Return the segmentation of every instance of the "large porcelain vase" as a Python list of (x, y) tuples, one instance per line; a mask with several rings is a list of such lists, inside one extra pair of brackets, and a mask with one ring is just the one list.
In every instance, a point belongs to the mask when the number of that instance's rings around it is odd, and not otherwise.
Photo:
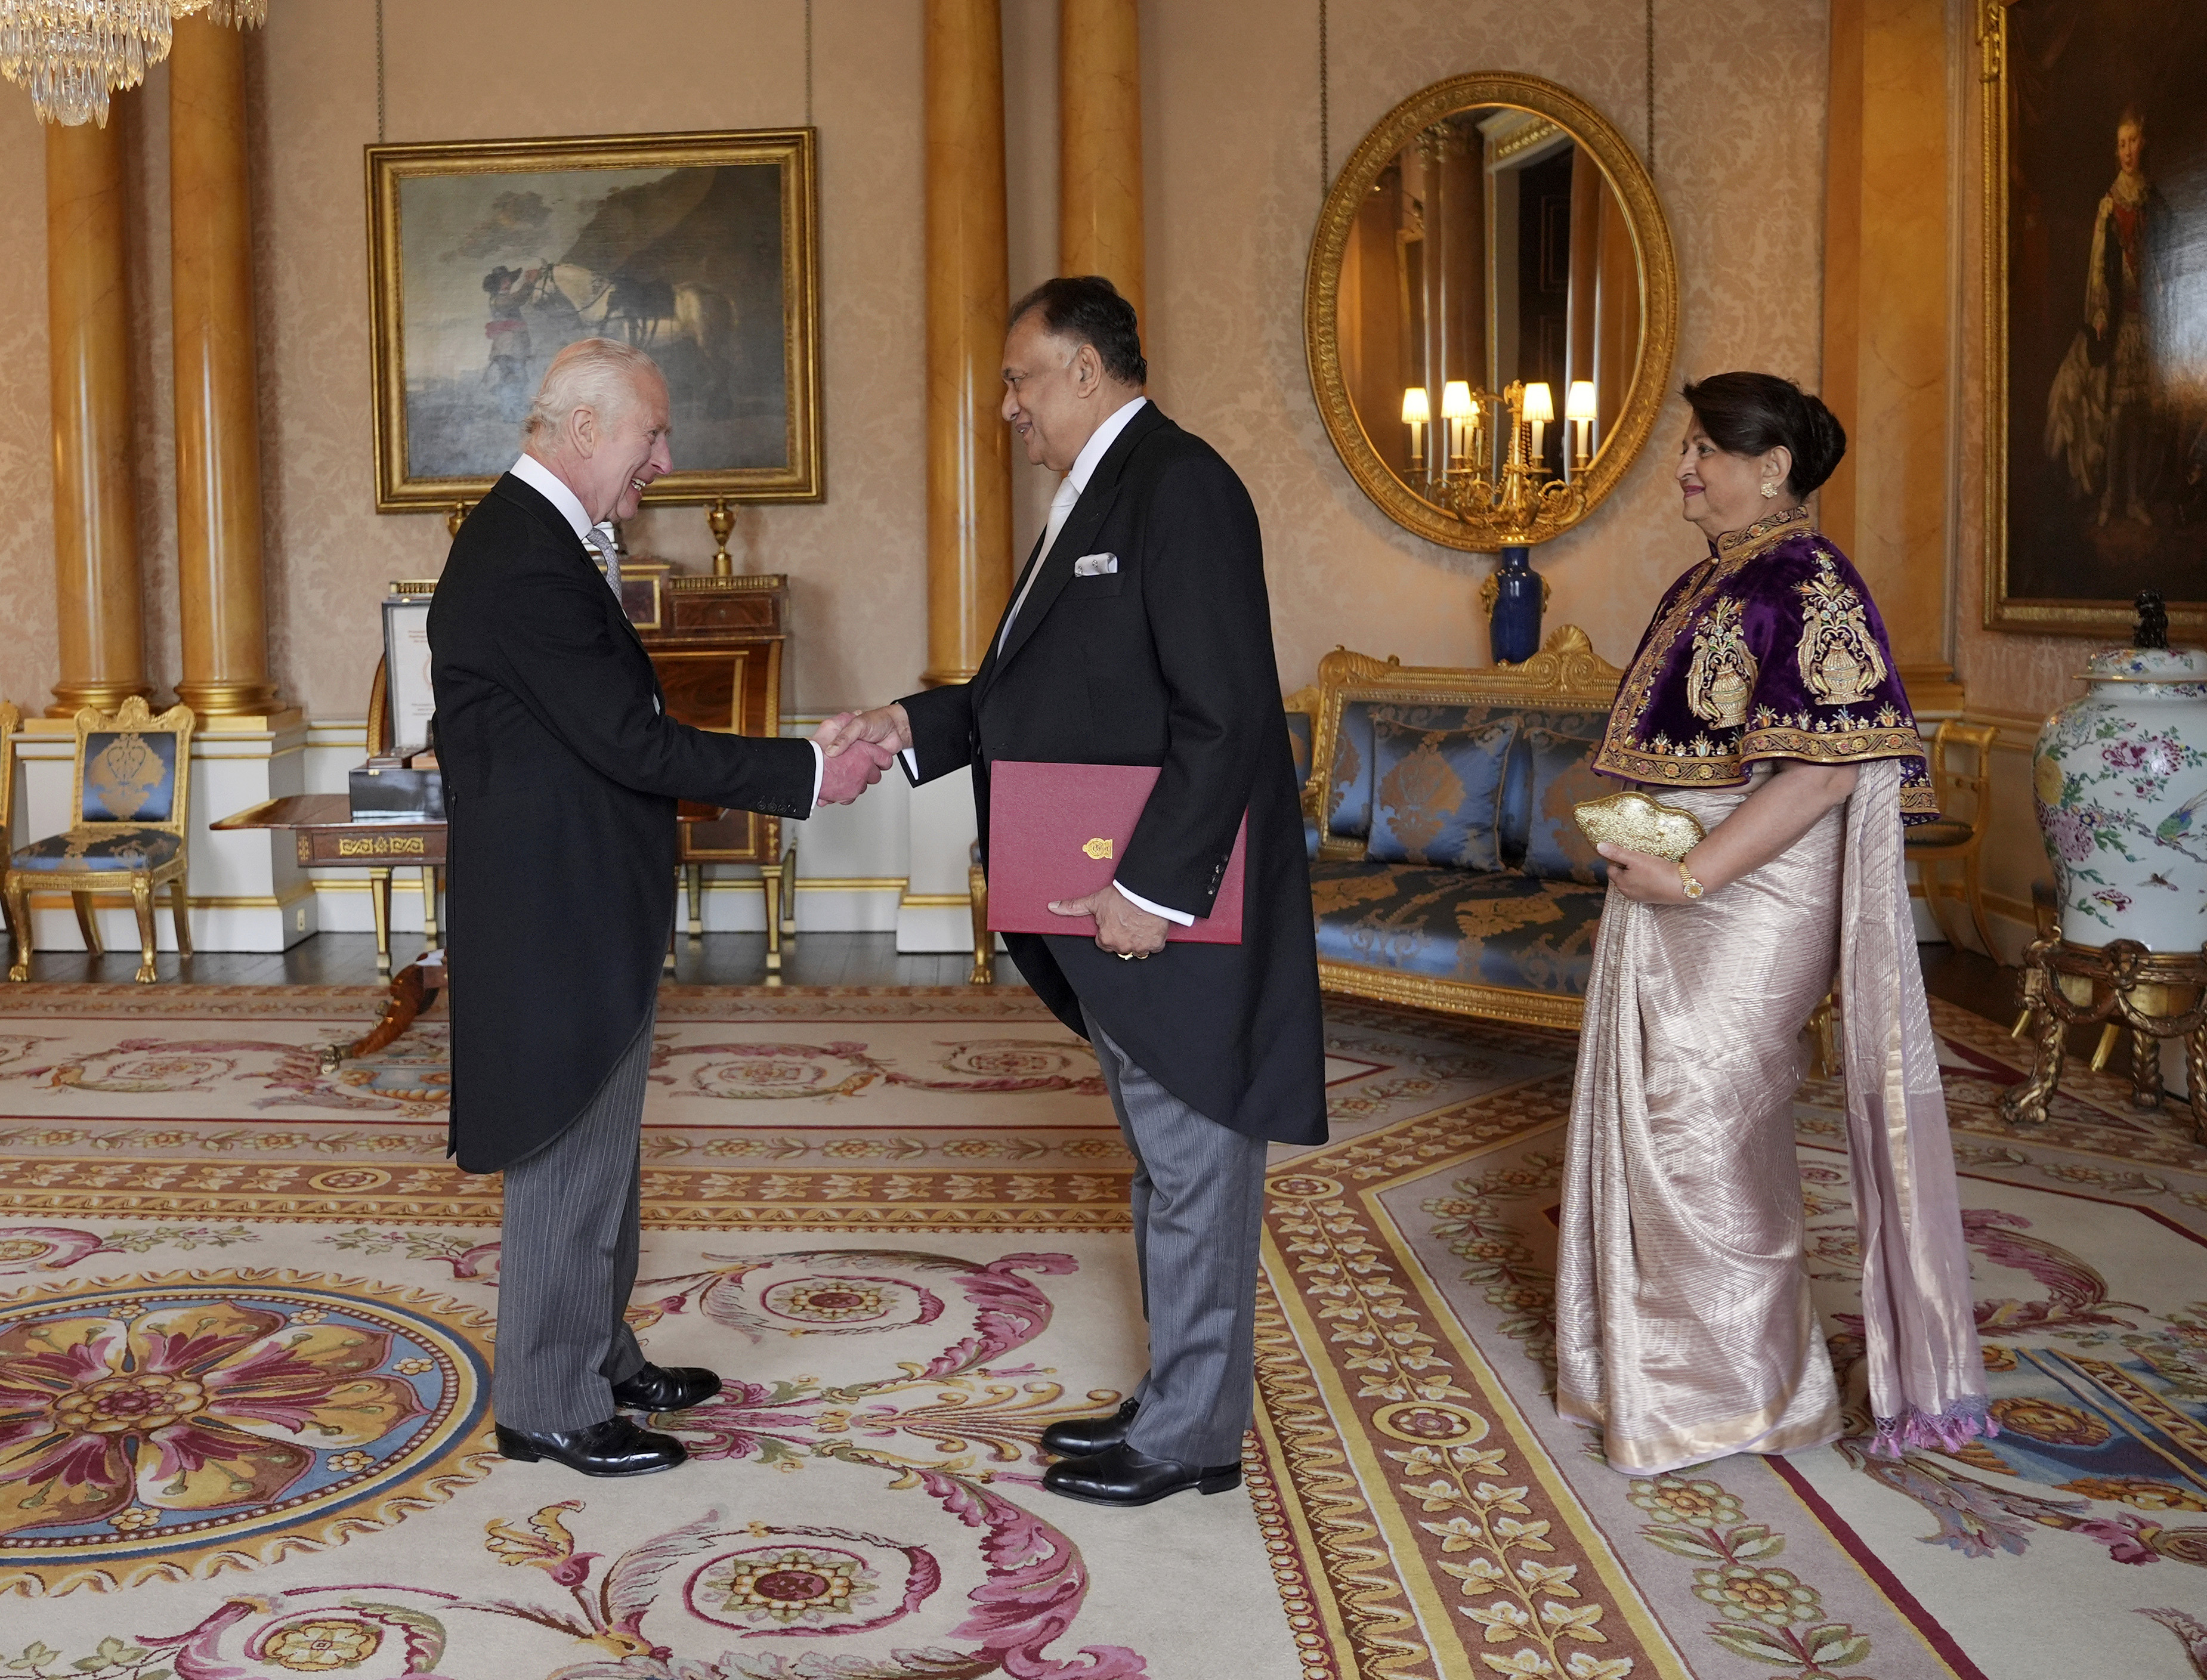
[(2037, 743), (2033, 770), (2037, 811), (2055, 874), (2064, 939), (2094, 948), (2129, 938), (2156, 952), (2197, 953), (2207, 940), (2207, 653), (2196, 649), (2110, 649), (2091, 657), (2084, 676), (2087, 691), (2049, 718)]

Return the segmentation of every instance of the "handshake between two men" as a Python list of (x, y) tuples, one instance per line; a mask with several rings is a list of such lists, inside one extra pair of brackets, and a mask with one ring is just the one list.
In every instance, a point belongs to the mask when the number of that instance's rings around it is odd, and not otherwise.
[[(850, 803), (876, 780), (899, 754), (912, 749), (913, 738), (909, 718), (901, 704), (894, 702), (858, 713), (840, 713), (826, 720), (813, 737), (825, 757), (820, 798), (822, 804)], [(1132, 903), (1113, 885), (1082, 898), (1050, 901), (1051, 912), (1072, 919), (1092, 917), (1098, 926), (1096, 942), (1101, 949), (1128, 960), (1145, 958), (1164, 948), (1169, 921)]]

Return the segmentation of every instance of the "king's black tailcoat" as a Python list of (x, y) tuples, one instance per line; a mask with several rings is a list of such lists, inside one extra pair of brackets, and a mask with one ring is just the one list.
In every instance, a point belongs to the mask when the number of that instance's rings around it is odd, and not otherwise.
[(810, 811), (816, 758), (807, 742), (711, 734), (668, 719), (649, 655), (573, 529), (541, 493), (509, 474), (471, 511), (453, 544), (428, 615), (438, 747), (448, 792), (452, 1151), (467, 1171), (493, 1172), (548, 1143), (582, 1113), (638, 1029), (655, 993), (673, 915), (677, 802), (682, 798), (801, 819)]

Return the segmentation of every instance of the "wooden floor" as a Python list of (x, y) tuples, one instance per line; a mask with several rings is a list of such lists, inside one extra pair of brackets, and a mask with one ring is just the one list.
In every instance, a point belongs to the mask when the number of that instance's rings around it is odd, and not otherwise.
[[(970, 953), (899, 954), (891, 933), (815, 933), (785, 944), (783, 983), (808, 986), (963, 985), (972, 966)], [(157, 972), (162, 982), (182, 978), (204, 985), (315, 984), (373, 985), (379, 983), (372, 934), (318, 934), (281, 954), (200, 953), (185, 964), (170, 954), (156, 956)], [(674, 981), (689, 984), (757, 985), (766, 980), (764, 934), (717, 934), (677, 941)], [(37, 981), (129, 983), (139, 963), (134, 949), (93, 957), (80, 952), (34, 953), (31, 977)], [(393, 938), (393, 961), (402, 966), (419, 952), (419, 936), (401, 936)], [(996, 965), (998, 984), (1020, 984), (1017, 969), (1000, 953)]]

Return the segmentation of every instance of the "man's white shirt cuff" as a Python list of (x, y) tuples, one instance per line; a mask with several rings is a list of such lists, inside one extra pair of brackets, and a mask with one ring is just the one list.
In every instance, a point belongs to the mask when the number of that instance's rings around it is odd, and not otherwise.
[(808, 815), (816, 811), (824, 774), (825, 753), (817, 740), (809, 742), (816, 756), (815, 778), (813, 785), (812, 801)]
[(1156, 904), (1133, 893), (1115, 880), (1113, 885), (1121, 896), (1138, 908), (1182, 926), (1189, 926), (1197, 919), (1193, 915)]
[(903, 749), (900, 755), (903, 760), (909, 776), (915, 786), (920, 781), (920, 774), (917, 755), (916, 747)]

